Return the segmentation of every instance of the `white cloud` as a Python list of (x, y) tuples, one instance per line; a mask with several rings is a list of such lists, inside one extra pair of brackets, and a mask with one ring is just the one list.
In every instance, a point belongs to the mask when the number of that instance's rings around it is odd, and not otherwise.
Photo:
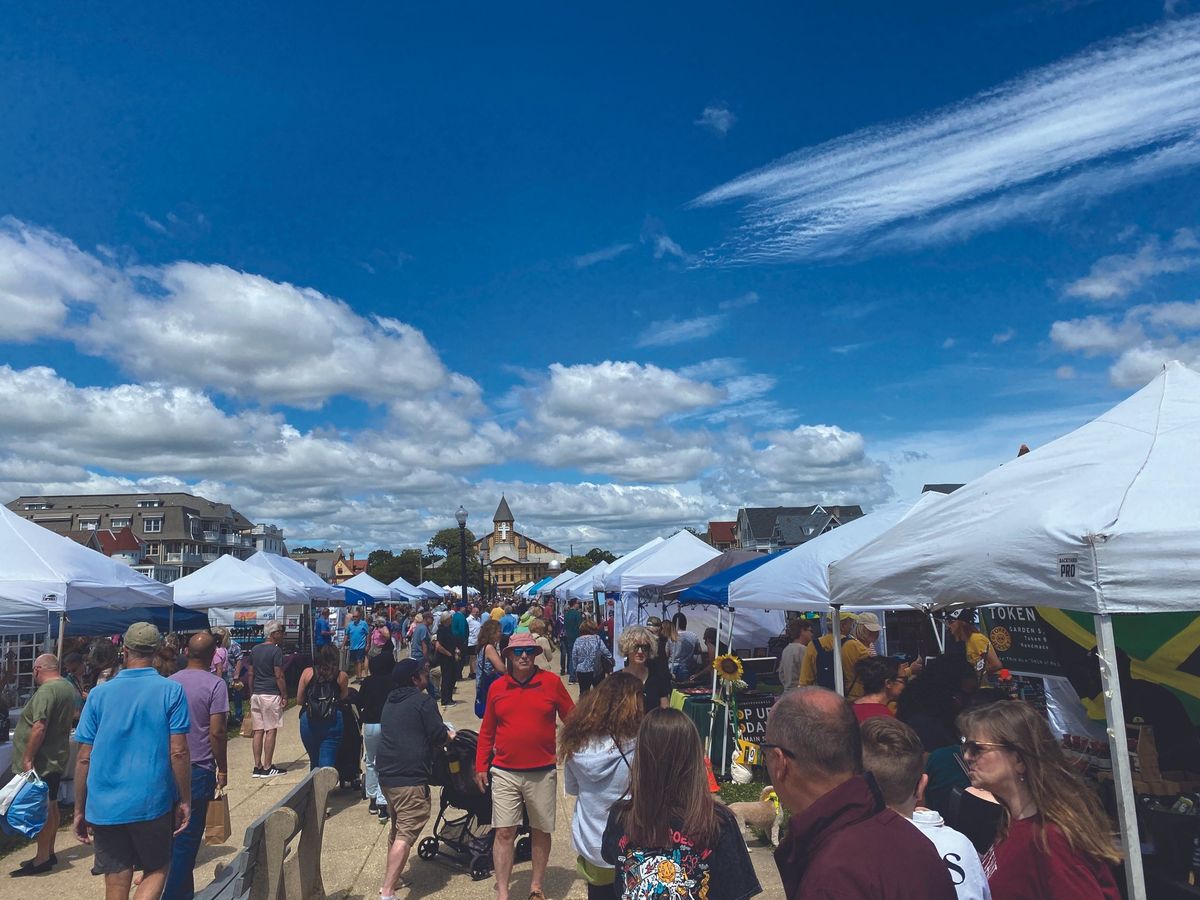
[(1057, 368), (1055, 372), (1055, 377), (1060, 380), (1072, 380), (1076, 378), (1077, 374), (1074, 366), (1064, 365)]
[(750, 306), (756, 304), (760, 298), (757, 292), (753, 291), (749, 291), (733, 299), (722, 301), (718, 304), (718, 308), (723, 311), (729, 311)]
[(1012, 340), (1016, 336), (1016, 331), (1010, 327), (1003, 331), (992, 335), (992, 343), (996, 345), (1002, 345)]
[(312, 290), (219, 266), (180, 261), (161, 267), (125, 267), (85, 252), (61, 236), (6, 217), (0, 225), (0, 338), (24, 341), (52, 335), (74, 341), (82, 351), (114, 361), (124, 372), (142, 379), (216, 391), (252, 401), (318, 408), (332, 396), (344, 395), (381, 403), (406, 394), (476, 396), (479, 388), (463, 376), (448, 371), (420, 331), (391, 317), (364, 317), (342, 301)]
[(673, 318), (653, 322), (641, 333), (637, 340), (638, 347), (670, 346), (707, 338), (717, 333), (725, 326), (727, 318), (722, 314), (715, 314), (682, 319)]
[(947, 337), (942, 343), (942, 349), (950, 349), (954, 347), (957, 342), (955, 338), (951, 337)]
[(789, 156), (709, 191), (693, 202), (698, 205), (743, 201), (746, 220), (738, 235), (708, 256), (715, 261), (778, 261), (836, 255), (874, 242), (946, 240), (1113, 191), (1199, 163), (1200, 152), (1200, 18), (1190, 16), (1104, 44), (945, 109), (903, 123), (863, 130)]
[(150, 229), (156, 233), (162, 235), (166, 235), (168, 231), (167, 227), (161, 222), (153, 218), (144, 212), (137, 213), (140, 220)]
[(577, 268), (586, 268), (596, 264), (617, 258), (632, 248), (633, 244), (625, 243), (615, 244), (575, 257), (573, 262)]
[(670, 416), (720, 404), (724, 398), (723, 392), (711, 384), (687, 378), (672, 370), (630, 362), (606, 362), (568, 366), (556, 363), (549, 366), (549, 377), (534, 403), (544, 422), (561, 421), (564, 428), (579, 422), (599, 422), (618, 428), (654, 424)]
[(0, 218), (0, 340), (25, 342), (56, 334), (66, 322), (70, 304), (81, 299), (107, 299), (118, 287), (121, 280), (96, 259), (84, 253), (72, 242), (52, 232), (32, 227), (10, 217)]
[(737, 121), (737, 116), (723, 104), (713, 104), (706, 106), (698, 119), (693, 123), (699, 126), (707, 128), (721, 136), (725, 136)]
[(1200, 245), (1191, 229), (1180, 229), (1165, 246), (1157, 237), (1150, 237), (1134, 254), (1118, 254), (1104, 257), (1096, 261), (1087, 275), (1067, 285), (1064, 292), (1067, 296), (1079, 297), (1098, 302), (1118, 300), (1127, 296), (1148, 280), (1158, 275), (1183, 272), (1200, 265)]
[(1155, 376), (1165, 362), (1176, 359), (1194, 366), (1200, 365), (1200, 301), (1191, 303), (1177, 302), (1137, 305), (1118, 315), (1085, 317), (1080, 319), (1057, 321), (1051, 327), (1050, 338), (1060, 350), (1090, 357), (1115, 357), (1109, 372), (1110, 383), (1122, 388), (1139, 388)]

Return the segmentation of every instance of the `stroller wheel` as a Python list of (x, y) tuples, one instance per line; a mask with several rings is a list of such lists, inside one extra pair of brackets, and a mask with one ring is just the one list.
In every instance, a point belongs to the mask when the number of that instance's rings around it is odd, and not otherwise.
[(519, 861), (526, 862), (532, 859), (532, 852), (531, 839), (529, 835), (523, 835), (516, 841), (515, 848), (515, 858)]
[(431, 837), (427, 837), (420, 841), (417, 848), (419, 858), (426, 860), (430, 860), (436, 857), (439, 851), (439, 843), (437, 838)]
[(474, 880), (481, 880), (488, 877), (492, 869), (492, 861), (490, 856), (477, 855), (471, 858), (470, 867), (470, 874)]

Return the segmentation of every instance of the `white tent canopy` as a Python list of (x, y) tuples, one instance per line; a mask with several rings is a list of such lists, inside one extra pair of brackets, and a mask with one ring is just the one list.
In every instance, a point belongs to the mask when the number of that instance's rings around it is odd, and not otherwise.
[[(826, 611), (830, 603), (828, 566), (875, 539), (909, 515), (945, 497), (941, 493), (927, 492), (915, 500), (897, 500), (789, 550), (729, 584), (729, 605), (737, 609), (766, 609), (804, 611)], [(910, 604), (902, 603), (901, 608), (911, 608)]]
[(400, 602), (407, 598), (401, 591), (392, 588), (365, 572), (361, 572), (341, 583), (341, 587), (353, 589), (368, 595), (376, 602), (383, 603)]
[(283, 579), (274, 578), (270, 573), (230, 555), (225, 555), (193, 573), (172, 583), (177, 605), (192, 609), (256, 609), (289, 605), (305, 605), (310, 602), (306, 589), (298, 583), (289, 584)]
[(538, 596), (542, 596), (548, 594), (553, 594), (556, 588), (567, 583), (577, 577), (579, 573), (568, 570), (561, 573), (548, 583), (538, 590)]
[[(692, 570), (716, 556), (721, 556), (720, 552), (685, 529), (675, 534), (617, 573), (616, 581), (623, 598), (632, 592), (635, 600), (638, 589), (643, 586), (662, 585)], [(606, 590), (611, 590), (609, 580), (606, 576)]]
[(440, 598), (444, 596), (446, 591), (444, 587), (429, 580), (426, 580), (416, 587), (423, 593), (423, 596), (430, 598)]
[(584, 572), (575, 576), (556, 588), (556, 596), (564, 602), (573, 599), (582, 601), (594, 599), (594, 581), (596, 577), (602, 576), (609, 566), (607, 562), (601, 561)]
[[(449, 586), (445, 588), (447, 592), (459, 598), (463, 597), (463, 589), (461, 585), (456, 586)], [(466, 590), (468, 596), (473, 597), (480, 596), (480, 591), (473, 587), (468, 586)]]
[(1200, 569), (1200, 469), (1196, 464), (1200, 435), (1200, 374), (1173, 361), (1150, 384), (1108, 412), (1071, 433), (993, 471), (910, 518), (831, 568), (832, 599), (848, 607), (889, 605), (901, 601), (932, 608), (987, 603), (1028, 603), (1094, 614), (1110, 742), (1130, 897), (1145, 898), (1131, 768), (1110, 614), (1200, 610), (1195, 588)]
[(300, 585), (305, 591), (311, 601), (317, 603), (324, 602), (341, 603), (344, 598), (344, 592), (339, 588), (325, 582), (315, 572), (293, 559), (275, 554), (258, 551), (245, 560), (246, 564), (259, 569), (271, 575), (279, 583), (280, 578), (285, 580), (281, 583)]
[(606, 570), (597, 574), (593, 579), (594, 591), (618, 592), (620, 588), (620, 577), (621, 573), (663, 543), (664, 539), (660, 537), (655, 537), (650, 541), (612, 562)]
[(425, 595), (419, 588), (413, 585), (402, 577), (398, 577), (388, 584), (389, 587), (402, 593), (405, 599), (410, 600), (422, 599)]
[(1164, 612), (1200, 609), (1200, 465), (1200, 374), (1173, 361), (1153, 382), (1107, 413), (1058, 440), (1011, 461), (898, 524), (886, 534), (831, 567), (833, 599), (847, 608), (907, 604), (943, 607), (958, 604), (1023, 602), (1086, 613)]
[(25, 519), (0, 505), (0, 630), (9, 631), (36, 623), (39, 631), (46, 628), (48, 613), (68, 613), (73, 610), (91, 608), (125, 609), (155, 606), (169, 607), (172, 602), (173, 588), (148, 578), (123, 563), (109, 558)]

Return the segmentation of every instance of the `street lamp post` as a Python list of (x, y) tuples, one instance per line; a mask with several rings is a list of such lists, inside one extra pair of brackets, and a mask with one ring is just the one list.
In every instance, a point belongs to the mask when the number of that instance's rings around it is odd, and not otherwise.
[(461, 586), (464, 602), (468, 599), (467, 595), (468, 593), (466, 569), (466, 547), (465, 532), (468, 513), (461, 504), (456, 513), (456, 519), (458, 523), (460, 531), (460, 540)]
[(489, 560), (487, 552), (482, 549), (479, 555), (479, 560), (481, 572), (481, 599), (486, 602), (489, 596), (488, 589), (488, 584), (487, 567)]

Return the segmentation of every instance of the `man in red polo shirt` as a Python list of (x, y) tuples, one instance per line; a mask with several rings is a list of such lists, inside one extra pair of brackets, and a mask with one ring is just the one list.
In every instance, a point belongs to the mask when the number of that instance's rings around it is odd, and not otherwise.
[(491, 775), (494, 840), (493, 859), (496, 878), (496, 900), (508, 900), (516, 835), (524, 813), (528, 815), (531, 832), (532, 858), (531, 900), (545, 900), (541, 884), (548, 863), (557, 804), (556, 741), (556, 719), (565, 719), (574, 705), (559, 676), (535, 666), (534, 659), (541, 650), (531, 633), (514, 633), (504, 651), (508, 672), (489, 688), (484, 719), (480, 729), (476, 762), (476, 780), (481, 790), (486, 790)]

